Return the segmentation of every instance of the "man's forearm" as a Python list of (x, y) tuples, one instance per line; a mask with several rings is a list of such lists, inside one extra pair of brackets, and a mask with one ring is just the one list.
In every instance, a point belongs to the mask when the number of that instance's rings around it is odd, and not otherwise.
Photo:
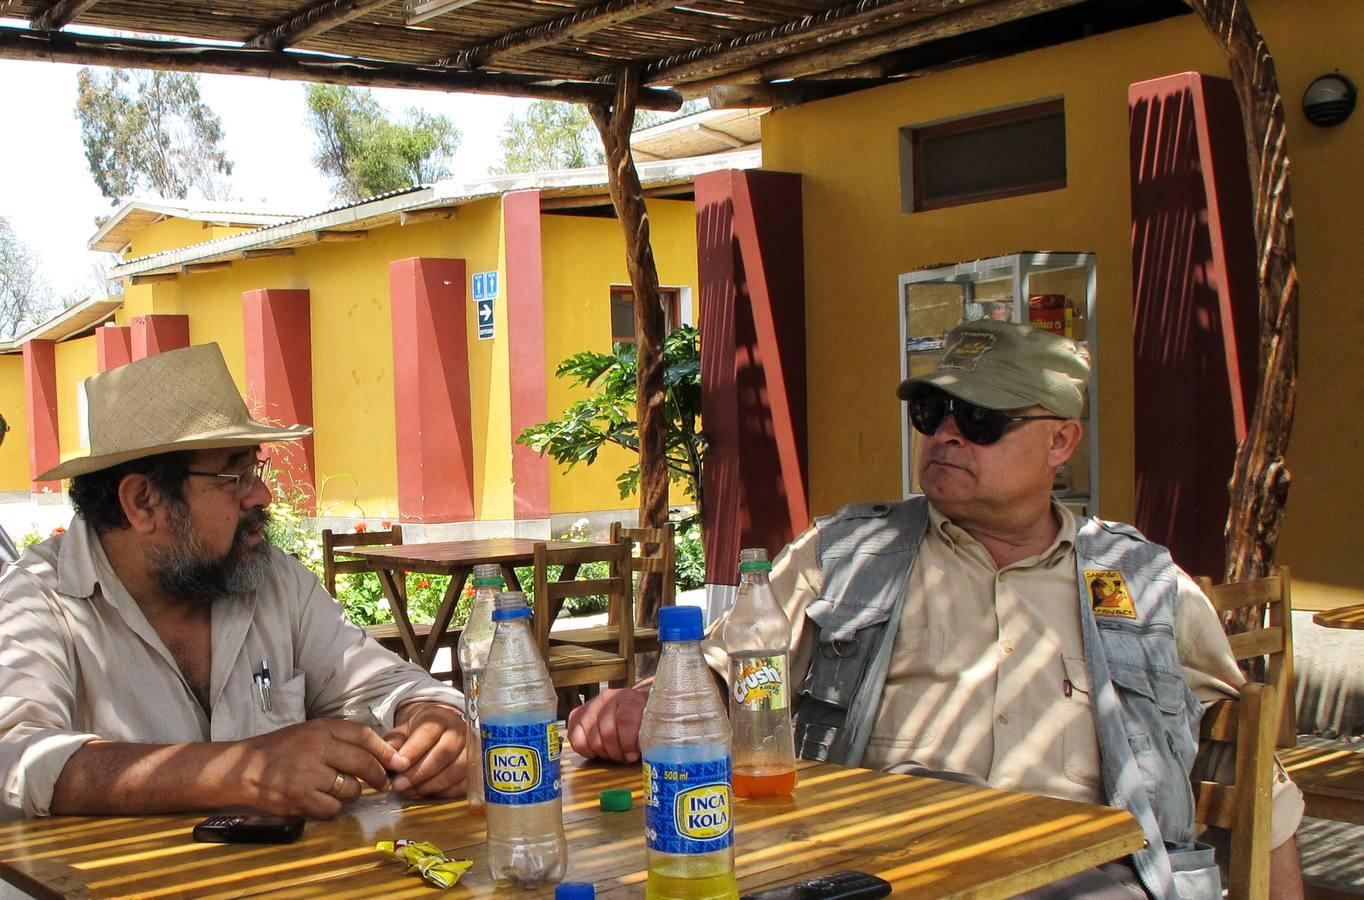
[(53, 814), (128, 814), (161, 813), (249, 804), (244, 773), (251, 752), (243, 742), (214, 742), (162, 745), (89, 741), (68, 759), (54, 787), (50, 809)]
[(1271, 850), (1270, 863), (1270, 887), (1269, 896), (1275, 900), (1301, 900), (1305, 896), (1299, 855), (1295, 836), (1278, 847)]

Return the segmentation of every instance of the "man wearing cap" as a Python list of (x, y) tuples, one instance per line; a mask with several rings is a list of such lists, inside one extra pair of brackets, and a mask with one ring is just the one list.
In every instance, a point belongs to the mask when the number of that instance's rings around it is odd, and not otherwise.
[[(1191, 782), (1203, 703), (1235, 696), (1243, 680), (1211, 603), (1161, 548), (1127, 525), (1077, 517), (1051, 497), (1054, 475), (1079, 444), (1089, 367), (1085, 351), (1067, 338), (1019, 324), (979, 320), (953, 329), (936, 370), (898, 385), (919, 438), (918, 475), (924, 494), (895, 504), (855, 504), (819, 521), (778, 555), (771, 574), (772, 589), (792, 621), (791, 684), (797, 687), (796, 743), (802, 757), (876, 769), (933, 774), (1073, 800), (1119, 806), (1134, 813), (1149, 845), (1131, 857), (1030, 895), (1052, 897), (1221, 897), (1210, 853), (1194, 848)], [(570, 741), (583, 755), (634, 760), (644, 688), (606, 692), (570, 716)], [(1293, 834), (1303, 811), (1301, 795), (1280, 771), (1275, 790), (1272, 864), (1276, 897), (1302, 895)], [(723, 648), (711, 643), (706, 654), (718, 673), (726, 672)]]
[(0, 815), (133, 814), (248, 805), (273, 813), (329, 817), (360, 794), (363, 784), (392, 788), (408, 796), (463, 794), (463, 696), (377, 645), (343, 616), (311, 572), (264, 540), (270, 494), (260, 444), (303, 439), (311, 427), (272, 427), (251, 419), (215, 344), (161, 353), (85, 380), (91, 452), (42, 474), (37, 480), (69, 479), (75, 515), (67, 532), (32, 548), (0, 577)]

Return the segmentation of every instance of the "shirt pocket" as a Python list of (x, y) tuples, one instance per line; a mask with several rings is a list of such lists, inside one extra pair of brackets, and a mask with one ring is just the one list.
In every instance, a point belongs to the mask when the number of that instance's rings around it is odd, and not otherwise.
[(948, 670), (946, 633), (939, 628), (898, 632), (883, 697), (880, 721), (894, 723), (892, 734), (879, 729), (868, 742), (888, 749), (911, 750), (933, 744), (939, 736), (943, 716), (948, 715), (946, 699), (952, 675)]
[(1065, 673), (1065, 683), (1063, 687), (1063, 699), (1066, 721), (1062, 734), (1062, 765), (1065, 776), (1072, 782), (1093, 789), (1102, 788), (1101, 759), (1093, 712), (1087, 671), (1083, 657), (1064, 656), (1062, 660)]
[(300, 723), (306, 720), (306, 675), (301, 673), (286, 681), (276, 682), (271, 685), (269, 693), (269, 709), (263, 708), (254, 685), (252, 698), (254, 719), (253, 734), (262, 734), (271, 732), (287, 726)]

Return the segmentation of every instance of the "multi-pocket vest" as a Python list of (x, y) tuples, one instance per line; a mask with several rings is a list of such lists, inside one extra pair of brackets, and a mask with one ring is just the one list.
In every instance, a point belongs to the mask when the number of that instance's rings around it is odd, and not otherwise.
[[(1100, 751), (1103, 786), (1109, 805), (1129, 811), (1141, 825), (1148, 844), (1131, 858), (1144, 887), (1152, 897), (1220, 897), (1220, 888), (1210, 852), (1193, 848), (1193, 798), (1189, 775), (1195, 757), (1202, 707), (1185, 682), (1175, 643), (1176, 568), (1167, 551), (1128, 526), (1083, 517), (1077, 521), (1076, 573), (1085, 661)], [(817, 629), (811, 668), (800, 689), (796, 711), (796, 750), (803, 758), (859, 766), (878, 710), (912, 568), (928, 524), (927, 498), (915, 497), (898, 503), (853, 505), (818, 521), (818, 555), (823, 581), (822, 595), (805, 613)], [(1085, 599), (1091, 595), (1082, 581), (1085, 570), (1119, 570), (1124, 576), (1136, 614), (1136, 619), (1097, 617)]]

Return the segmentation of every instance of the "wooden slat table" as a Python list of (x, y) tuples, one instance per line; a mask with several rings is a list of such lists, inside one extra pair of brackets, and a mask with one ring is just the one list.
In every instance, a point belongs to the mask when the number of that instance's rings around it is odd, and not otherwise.
[(1357, 630), (1364, 630), (1364, 604), (1358, 604), (1314, 613), (1313, 618), (1314, 623), (1324, 627)]
[[(947, 782), (804, 762), (793, 797), (735, 802), (737, 867), (740, 889), (750, 891), (851, 868), (878, 874), (895, 885), (895, 896), (995, 898), (1008, 896), (1126, 855), (1142, 846), (1142, 832), (1129, 814), (1114, 809)], [(0, 825), (0, 878), (37, 897), (243, 897), (278, 891), (289, 896), (326, 898), (485, 897), (497, 894), (485, 870), (483, 819), (471, 816), (464, 801), (402, 803), (396, 796), (367, 794), (333, 820), (310, 822), (300, 842), (283, 846), (198, 844), (189, 835), (199, 815), (128, 818), (55, 817)], [(570, 753), (564, 762), (564, 817), (569, 846), (568, 880), (593, 882), (603, 897), (641, 897), (646, 878), (639, 767), (585, 764)], [(455, 889), (443, 895), (373, 848), (376, 841), (401, 837), (426, 840), (476, 864)], [(598, 807), (598, 792), (620, 786), (634, 790), (636, 807), (627, 813), (604, 813)], [(517, 896), (553, 896), (553, 887)]]
[[(533, 548), (538, 543), (544, 543), (551, 549), (602, 546), (593, 543), (510, 538), (408, 544), (367, 548), (346, 548), (345, 555), (364, 562), (379, 578), (380, 584), (393, 612), (396, 626), (411, 659), (430, 670), (466, 582), (474, 567), (480, 565), (500, 565), (509, 589), (520, 590), (514, 567), (533, 565)], [(398, 580), (408, 572), (448, 575), (451, 579), (424, 644), (419, 644), (404, 601), (397, 589)], [(576, 572), (565, 572), (565, 577), (572, 578)]]

